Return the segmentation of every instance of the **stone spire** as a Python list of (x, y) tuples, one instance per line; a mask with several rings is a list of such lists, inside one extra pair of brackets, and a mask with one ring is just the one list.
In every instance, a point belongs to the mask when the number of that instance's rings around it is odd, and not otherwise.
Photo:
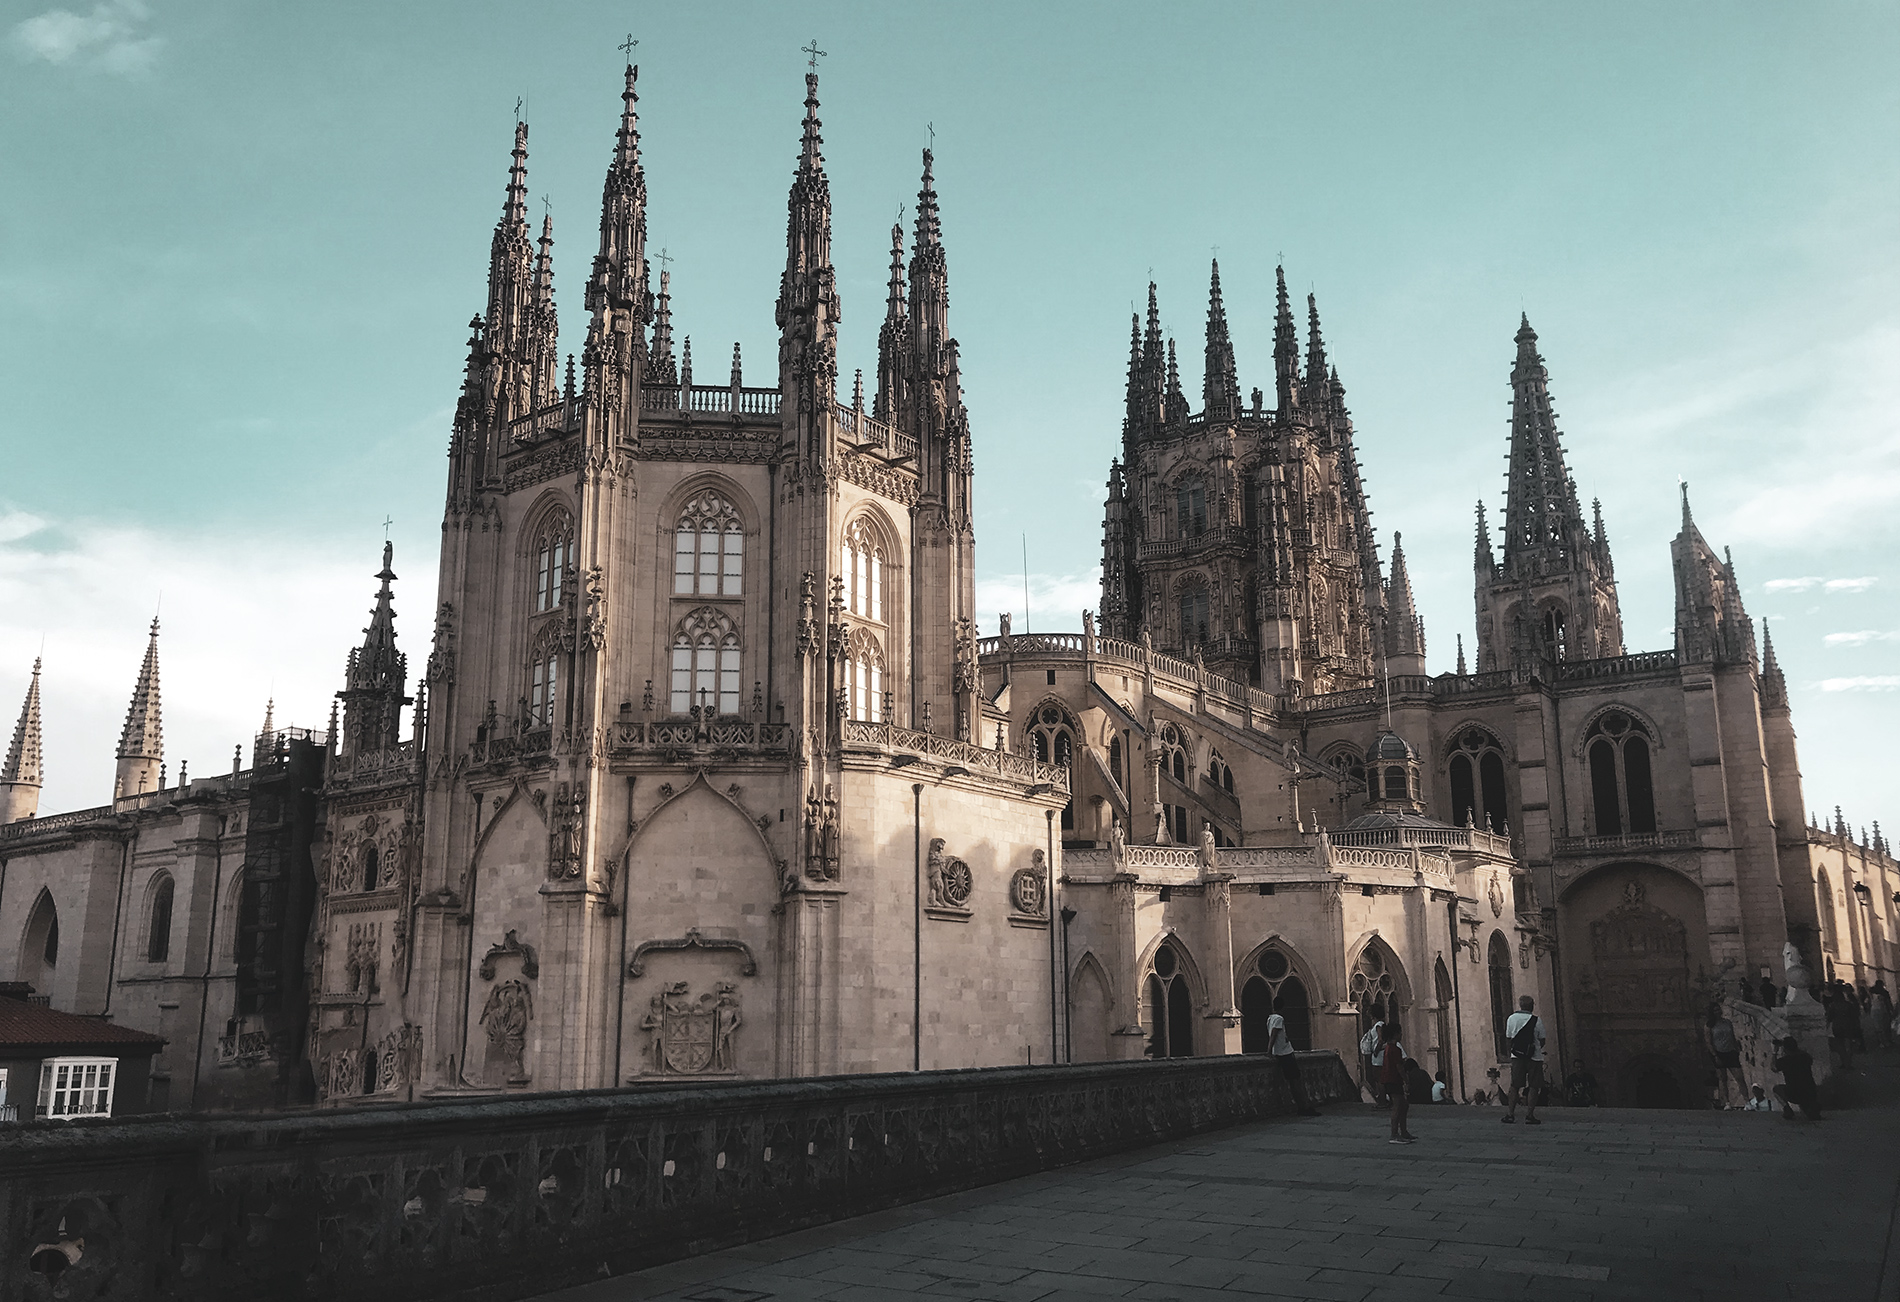
[(560, 376), (559, 326), (554, 294), (552, 254), (553, 239), (551, 215), (545, 215), (533, 268), (532, 297), (527, 343), (532, 386), (531, 409), (537, 411), (561, 401)]
[(1309, 322), (1305, 377), (1302, 391), (1316, 408), (1328, 405), (1331, 387), (1328, 381), (1328, 367), (1315, 294), (1309, 293), (1307, 300)]
[(799, 159), (788, 195), (787, 253), (775, 315), (780, 334), (780, 389), (797, 397), (801, 423), (796, 433), (802, 452), (815, 469), (827, 459), (831, 411), (836, 399), (837, 329), (842, 310), (830, 254), (832, 207), (822, 153), (816, 71), (807, 73)]
[(921, 187), (917, 197), (913, 255), (910, 267), (911, 306), (918, 353), (928, 356), (940, 349), (948, 338), (948, 306), (947, 269), (941, 237), (941, 224), (937, 194), (934, 183), (934, 158), (932, 149), (924, 149)]
[(41, 660), (36, 658), (26, 696), (0, 774), (0, 825), (35, 816), (43, 777), (43, 766), (40, 691)]
[[(1212, 263), (1206, 331), (1204, 375), (1204, 408), (1206, 420), (1211, 424), (1226, 423), (1236, 419), (1240, 410), (1240, 395), (1235, 356), (1223, 302), (1218, 263), (1216, 258)], [(1173, 366), (1171, 349), (1170, 360), (1171, 375)]]
[(1457, 645), (1456, 672), (1461, 678), (1468, 673), (1465, 651), (1462, 642), (1462, 633), (1456, 637)]
[(1676, 645), (1682, 663), (1755, 664), (1756, 652), (1752, 622), (1745, 609), (1732, 561), (1726, 554), (1718, 556), (1693, 522), (1686, 483), (1682, 485), (1683, 528), (1670, 544), (1676, 591)]
[(1283, 267), (1276, 267), (1276, 316), (1274, 352), (1278, 411), (1282, 419), (1289, 418), (1300, 403), (1298, 343), (1287, 290)]
[(1788, 705), (1785, 678), (1777, 659), (1768, 625), (1764, 619), (1762, 630), (1762, 649), (1759, 676), (1762, 702), (1765, 708), (1784, 708)]
[(129, 797), (158, 789), (163, 756), (158, 649), (159, 621), (155, 617), (151, 625), (147, 649), (130, 704), (117, 751), (115, 798)]
[(1420, 675), (1425, 674), (1425, 648), (1422, 619), (1418, 616), (1406, 566), (1401, 534), (1395, 533), (1391, 564), (1391, 577), (1386, 587), (1384, 645), (1385, 660), (1393, 673)]
[(345, 754), (364, 754), (394, 747), (400, 740), (400, 710), (411, 701), (406, 696), (406, 656), (397, 648), (391, 583), (397, 578), (393, 570), (393, 544), (385, 542), (382, 568), (376, 576), (381, 583), (362, 645), (351, 650), (346, 666), (346, 686), (337, 694), (343, 705), (343, 749)]
[(634, 389), (645, 362), (645, 329), (652, 316), (645, 249), (647, 189), (639, 152), (637, 68), (629, 63), (624, 72), (623, 111), (612, 159), (604, 181), (599, 244), (588, 282), (585, 304), (590, 316), (582, 363), (590, 440), (608, 441), (617, 430), (636, 428), (638, 403)]
[(889, 423), (896, 419), (894, 414), (907, 400), (905, 391), (906, 363), (910, 348), (908, 309), (904, 260), (904, 236), (902, 226), (898, 221), (891, 229), (891, 249), (887, 291), (887, 313), (879, 332), (877, 385), (873, 414), (876, 419)]
[(1486, 510), (1483, 500), (1479, 499), (1476, 504), (1476, 536), (1474, 552), (1474, 564), (1482, 581), (1488, 581), (1495, 576), (1497, 564), (1488, 525)]
[(518, 355), (529, 330), (535, 273), (534, 256), (526, 214), (526, 172), (528, 123), (517, 121), (503, 211), (491, 239), (488, 305), (484, 320), (486, 341), (489, 351)]
[(1185, 423), (1188, 413), (1187, 404), (1180, 383), (1175, 341), (1169, 337), (1167, 344), (1166, 392), (1163, 423), (1170, 426), (1177, 426)]
[(676, 386), (679, 381), (674, 355), (670, 306), (670, 273), (663, 270), (660, 277), (660, 288), (657, 296), (653, 331), (644, 383), (653, 385)]
[(1526, 315), (1516, 336), (1518, 352), (1512, 375), (1513, 407), (1503, 564), (1511, 575), (1526, 566), (1554, 570), (1569, 569), (1588, 537), (1565, 462), (1548, 389), (1548, 374)]

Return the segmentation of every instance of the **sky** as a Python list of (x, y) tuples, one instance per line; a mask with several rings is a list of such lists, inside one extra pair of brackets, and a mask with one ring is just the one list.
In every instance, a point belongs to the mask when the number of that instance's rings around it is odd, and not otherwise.
[(1074, 629), (1097, 600), (1103, 484), (1120, 439), (1129, 310), (1151, 278), (1197, 394), (1210, 256), (1217, 247), (1243, 387), (1271, 390), (1273, 267), (1317, 300), (1354, 416), (1383, 555), (1401, 530), (1436, 673), (1472, 624), (1473, 504), (1501, 510), (1514, 330), (1523, 311), (1536, 327), (1579, 492), (1602, 499), (1631, 652), (1671, 645), (1670, 540), (1685, 479), (1704, 535), (1732, 551), (1750, 614), (1771, 624), (1793, 698), (1808, 804), (1860, 825), (1900, 819), (1886, 765), (1860, 748), (1900, 722), (1900, 19), (1895, 4), (1461, 4), (626, 5), (115, 0), (68, 9), (0, 0), (0, 163), (9, 199), (0, 216), (0, 726), (8, 726), (42, 654), (48, 813), (108, 800), (116, 741), (151, 619), (159, 613), (167, 760), (219, 772), (276, 699), (276, 722), (320, 727), (369, 607), (386, 527), (396, 549), (398, 629), (414, 666), (426, 658), (449, 429), (470, 316), (483, 309), (488, 241), (501, 207), (517, 100), (530, 127), (529, 192), (552, 211), (564, 347), (584, 338), (581, 291), (619, 108), (621, 42), (636, 36), (651, 245), (671, 257), (676, 328), (721, 375), (736, 340), (752, 383), (770, 383), (786, 194), (797, 152), (807, 43), (817, 40), (842, 320), (841, 369), (874, 369), (892, 219), (916, 195), (921, 149), (934, 138), (956, 333), (975, 439), (982, 631), (1011, 609), (1018, 628)]

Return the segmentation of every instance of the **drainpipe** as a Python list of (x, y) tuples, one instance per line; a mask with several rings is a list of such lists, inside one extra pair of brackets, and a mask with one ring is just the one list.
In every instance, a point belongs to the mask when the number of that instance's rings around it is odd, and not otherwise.
[[(628, 913), (630, 908), (631, 876), (630, 853), (622, 856), (625, 860), (622, 873), (622, 899), (620, 905), (620, 932), (618, 984), (619, 990), (616, 1007), (616, 1024), (613, 1087), (619, 1087), (622, 1083), (624, 1018), (628, 961), (627, 957)], [(629, 852), (635, 821), (633, 815), (633, 795), (636, 777), (630, 774), (627, 778), (627, 808), (628, 848)]]
[(1048, 881), (1046, 885), (1044, 907), (1051, 923), (1049, 939), (1051, 1038), (1050, 1065), (1057, 1063), (1061, 1057), (1059, 1026), (1058, 984), (1056, 967), (1057, 959), (1057, 938), (1054, 927), (1056, 906), (1055, 889), (1056, 863), (1053, 831), (1055, 814), (1054, 809), (1044, 809), (1047, 828), (1047, 865)]
[(1455, 1095), (1460, 1098), (1467, 1097), (1465, 1089), (1467, 1083), (1462, 1022), (1462, 1003), (1459, 994), (1458, 972), (1460, 964), (1459, 940), (1457, 935), (1458, 903), (1454, 877), (1454, 888), (1448, 908), (1452, 961), (1450, 965), (1453, 988), (1453, 1007), (1457, 1041), (1458, 1084), (1455, 1088)]
[(922, 911), (921, 804), (922, 783), (914, 783), (913, 788), (914, 818), (914, 849), (913, 900), (914, 904), (913, 955), (914, 994), (913, 999), (913, 1071), (921, 1071), (921, 933)]
[(117, 906), (115, 912), (112, 946), (109, 956), (108, 973), (104, 1007), (101, 1016), (109, 1019), (113, 995), (116, 984), (116, 965), (121, 925), (128, 882), (129, 862), (133, 855), (140, 830), (135, 826), (132, 836), (122, 844), (122, 857)]

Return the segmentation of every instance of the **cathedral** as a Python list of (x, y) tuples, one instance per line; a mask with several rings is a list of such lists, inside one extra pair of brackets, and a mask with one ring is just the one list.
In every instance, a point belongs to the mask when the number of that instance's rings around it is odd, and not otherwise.
[(527, 222), (528, 125), (519, 122), (452, 429), (429, 653), (413, 672), (396, 634), (397, 560), (385, 545), (368, 626), (346, 659), (327, 730), (264, 728), (227, 774), (172, 777), (164, 761), (156, 621), (128, 710), (110, 803), (42, 817), (38, 663), (0, 781), (0, 972), (59, 1008), (163, 1035), (149, 1097), (157, 1108), (339, 1107), (637, 1084), (1258, 1052), (1276, 1009), (1300, 1046), (1355, 1051), (1372, 1020), (1398, 1017), (1415, 1056), (1462, 1097), (1490, 1087), (1503, 1056), (1503, 1016), (1528, 992), (1548, 1021), (1552, 1059), (1586, 1061), (1613, 1102), (1684, 1106), (1700, 1087), (1699, 1010), (1780, 969), (1784, 942), (1849, 979), (1895, 978), (1900, 873), (1881, 836), (1807, 824), (1786, 689), (1765, 632), (1759, 650), (1734, 571), (1682, 510), (1673, 649), (1628, 651), (1601, 508), (1585, 521), (1528, 319), (1516, 334), (1509, 493), (1498, 546), (1479, 507), (1474, 558), (1475, 666), (1431, 677), (1399, 538), (1382, 563), (1352, 419), (1309, 295), (1304, 348), (1280, 277), (1271, 395), (1242, 389), (1216, 264), (1209, 287), (1201, 405), (1191, 410), (1153, 286), (1132, 328), (1121, 454), (1108, 469), (1101, 603), (1080, 634), (978, 634), (974, 610), (973, 427), (962, 394), (939, 198), (926, 149), (912, 230), (893, 227), (875, 373), (840, 393), (838, 292), (815, 72), (806, 77), (768, 384), (747, 385), (739, 346), (719, 383), (696, 383), (690, 340), (674, 341), (669, 275), (650, 276), (635, 69), (628, 66), (584, 292), (588, 328), (577, 359), (559, 351), (551, 221)]

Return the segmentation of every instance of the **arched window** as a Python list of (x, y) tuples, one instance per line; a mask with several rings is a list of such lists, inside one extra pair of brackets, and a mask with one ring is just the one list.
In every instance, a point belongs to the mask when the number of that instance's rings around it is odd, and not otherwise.
[(1838, 940), (1834, 898), (1828, 874), (1823, 870), (1818, 874), (1817, 887), (1817, 901), (1823, 949), (1831, 955), (1840, 954)]
[(699, 607), (679, 624), (672, 648), (670, 694), (670, 709), (673, 714), (685, 714), (695, 707), (706, 706), (725, 716), (739, 713), (741, 643), (731, 619), (712, 607)]
[(376, 1093), (378, 1076), (378, 1053), (373, 1049), (366, 1051), (363, 1058), (361, 1091), (365, 1096)]
[(1232, 772), (1218, 753), (1214, 752), (1210, 756), (1207, 778), (1211, 784), (1229, 794), (1233, 794), (1235, 789)]
[(1295, 972), (1290, 956), (1276, 945), (1269, 945), (1243, 975), (1245, 979), (1240, 997), (1243, 1053), (1262, 1053), (1270, 1051), (1266, 1019), (1276, 1011), (1285, 1019), (1288, 1037), (1295, 1049), (1306, 1050), (1312, 1048), (1310, 999), (1304, 983)]
[(1394, 765), (1384, 768), (1384, 799), (1389, 800), (1404, 800), (1408, 798), (1408, 787), (1406, 769), (1401, 766)]
[(847, 664), (847, 692), (851, 719), (876, 723), (885, 719), (884, 704), (885, 660), (878, 640), (866, 630), (853, 630)]
[(534, 611), (538, 613), (552, 610), (560, 604), (564, 582), (572, 564), (573, 528), (572, 518), (564, 511), (553, 511), (537, 532), (535, 546)]
[(59, 958), (59, 926), (57, 909), (49, 892), (43, 888), (30, 916), (23, 939), (18, 966), (19, 979), (32, 985), (41, 993), (48, 993)]
[(859, 516), (846, 526), (841, 547), (840, 572), (844, 580), (844, 596), (848, 613), (867, 620), (885, 622), (885, 589), (886, 553), (880, 534), (865, 517)]
[(560, 645), (554, 629), (547, 626), (536, 640), (530, 658), (528, 678), (528, 726), (535, 728), (548, 728), (554, 726), (559, 700), (559, 667)]
[(1643, 724), (1622, 710), (1610, 710), (1597, 718), (1585, 739), (1596, 834), (1654, 833), (1657, 829), (1650, 758), (1650, 742)]
[(1150, 1028), (1147, 1055), (1154, 1058), (1184, 1057), (1193, 1055), (1192, 997), (1182, 961), (1172, 942), (1167, 941), (1157, 948), (1144, 987), (1145, 1018)]
[(1375, 1022), (1397, 1020), (1402, 1014), (1402, 1003), (1399, 977), (1395, 962), (1377, 942), (1366, 944), (1353, 968), (1348, 983), (1349, 998), (1358, 1012), (1361, 1032), (1370, 1029)]
[(147, 960), (154, 963), (164, 962), (168, 960), (174, 896), (174, 880), (168, 875), (161, 878), (152, 893), (148, 924)]
[(1111, 775), (1118, 787), (1122, 788), (1125, 794), (1127, 785), (1123, 771), (1123, 747), (1120, 737), (1111, 737), (1109, 745), (1109, 766)]
[(1543, 622), (1543, 633), (1546, 646), (1553, 658), (1559, 660), (1566, 658), (1567, 644), (1566, 615), (1561, 607), (1553, 606), (1546, 610)]
[[(1078, 724), (1064, 710), (1053, 704), (1046, 704), (1037, 711), (1026, 731), (1029, 751), (1038, 762), (1069, 767), (1073, 761), (1074, 737)], [(1060, 825), (1066, 831), (1074, 828), (1073, 799), (1061, 811)]]
[(1178, 590), (1178, 604), (1180, 645), (1186, 649), (1207, 642), (1210, 636), (1210, 602), (1208, 586), (1197, 578), (1183, 584)]
[(1176, 490), (1178, 537), (1185, 539), (1195, 538), (1206, 532), (1209, 524), (1206, 490), (1202, 480), (1197, 477), (1180, 484)]
[(709, 493), (692, 500), (682, 512), (676, 525), (674, 595), (741, 596), (744, 541), (743, 525), (735, 508), (722, 497)]
[(379, 851), (373, 843), (365, 848), (363, 859), (363, 891), (376, 890), (379, 883)]
[(1449, 766), (1453, 822), (1457, 826), (1476, 826), (1500, 834), (1508, 824), (1504, 764), (1501, 743), (1487, 730), (1473, 727), (1460, 732)]
[(1514, 1006), (1510, 948), (1502, 932), (1493, 930), (1487, 949), (1487, 958), (1491, 1015), (1497, 1054), (1499, 1061), (1507, 1059), (1506, 1025)]

